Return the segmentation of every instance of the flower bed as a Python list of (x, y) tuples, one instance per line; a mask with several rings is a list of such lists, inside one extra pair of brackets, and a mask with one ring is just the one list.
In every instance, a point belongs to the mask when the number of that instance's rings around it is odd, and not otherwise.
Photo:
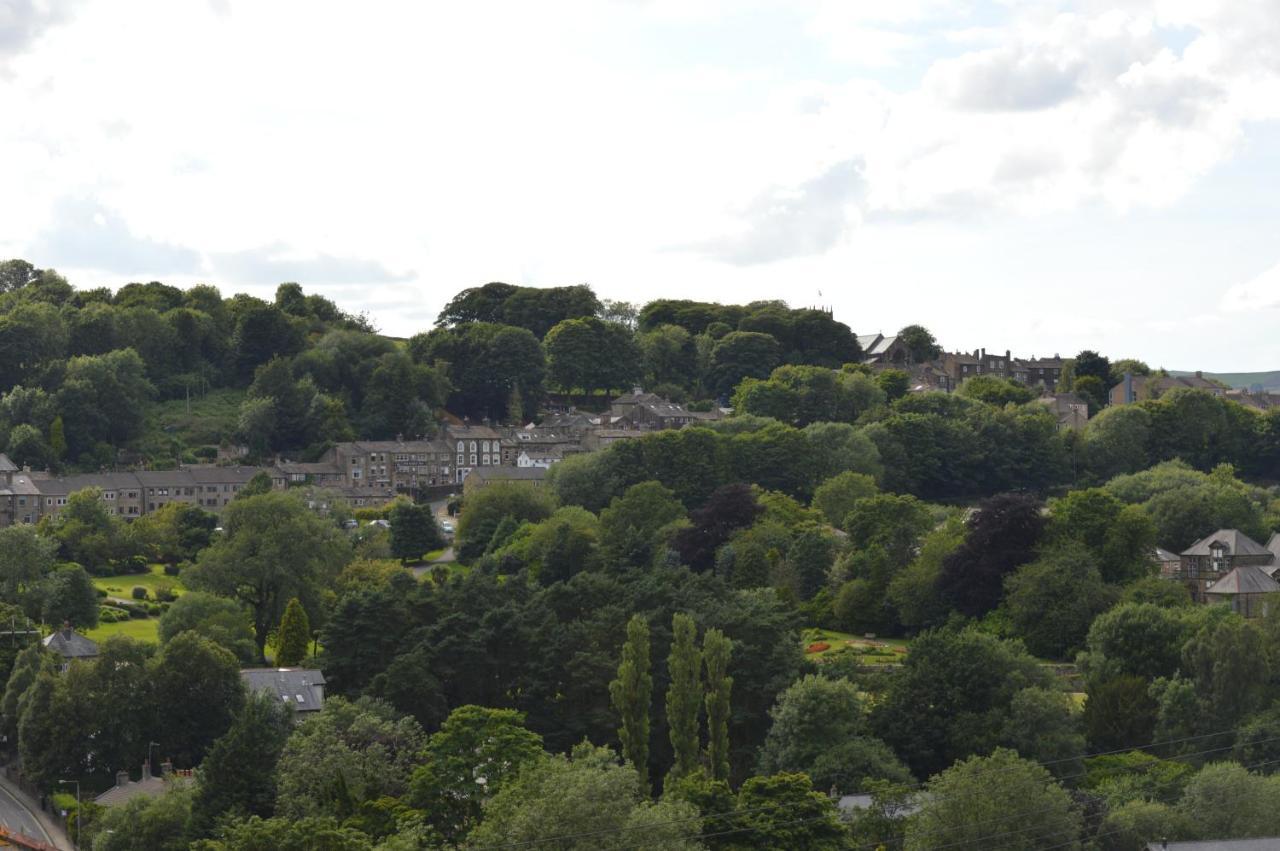
[(806, 648), (806, 653), (820, 653), (830, 649), (831, 645), (823, 640), (809, 644)]

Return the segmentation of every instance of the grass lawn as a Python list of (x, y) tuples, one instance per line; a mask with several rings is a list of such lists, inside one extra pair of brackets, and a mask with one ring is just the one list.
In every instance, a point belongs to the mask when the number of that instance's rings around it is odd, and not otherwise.
[(180, 595), (185, 589), (179, 577), (165, 575), (162, 565), (152, 564), (146, 574), (121, 574), (103, 577), (92, 577), (95, 587), (105, 590), (109, 596), (130, 600), (133, 587), (139, 586), (147, 588), (150, 599), (154, 600), (155, 589), (158, 585), (168, 584)]
[(820, 642), (830, 645), (829, 649), (805, 653), (810, 658), (821, 659), (844, 653), (855, 653), (860, 663), (868, 665), (898, 664), (903, 661), (909, 642), (904, 639), (884, 638), (868, 639), (863, 637), (831, 630), (817, 629), (807, 629), (802, 632), (802, 642), (804, 647)]
[(85, 633), (87, 637), (96, 642), (101, 642), (113, 635), (125, 635), (138, 640), (153, 643), (158, 643), (158, 619), (154, 618), (138, 619), (131, 618), (125, 621), (101, 624), (96, 628)]
[(445, 552), (444, 548), (434, 550), (430, 551), (423, 556), (423, 561), (428, 563), (433, 561), (441, 556)]

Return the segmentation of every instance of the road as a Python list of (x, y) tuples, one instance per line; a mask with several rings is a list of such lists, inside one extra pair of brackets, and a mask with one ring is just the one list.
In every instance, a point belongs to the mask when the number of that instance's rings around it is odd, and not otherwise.
[(34, 813), (35, 803), (28, 805), (25, 801), (25, 796), (20, 792), (15, 792), (9, 782), (0, 779), (0, 824), (8, 829), (43, 841), (60, 848), (67, 847), (60, 836), (57, 841), (44, 826)]

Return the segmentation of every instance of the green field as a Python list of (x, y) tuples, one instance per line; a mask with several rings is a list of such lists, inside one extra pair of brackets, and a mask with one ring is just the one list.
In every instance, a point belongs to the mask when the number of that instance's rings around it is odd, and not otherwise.
[(177, 595), (186, 590), (179, 577), (166, 576), (161, 565), (155, 564), (150, 566), (148, 574), (121, 574), (103, 577), (93, 577), (93, 584), (98, 588), (106, 591), (109, 596), (132, 601), (131, 591), (133, 587), (139, 586), (147, 588), (150, 599), (154, 600), (155, 589), (158, 585), (165, 584), (172, 586)]
[(103, 624), (85, 633), (87, 637), (96, 642), (101, 642), (113, 635), (125, 635), (138, 640), (153, 643), (158, 643), (158, 619), (153, 618), (139, 619), (131, 619), (117, 623)]

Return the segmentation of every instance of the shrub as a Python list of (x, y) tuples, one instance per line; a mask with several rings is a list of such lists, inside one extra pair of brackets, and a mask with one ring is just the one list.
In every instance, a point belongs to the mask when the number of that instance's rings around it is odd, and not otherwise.
[(99, 609), (99, 623), (116, 623), (130, 619), (127, 613), (117, 608), (110, 606), (101, 606)]
[(188, 565), (188, 562), (182, 562), (175, 564), (164, 564), (163, 571), (166, 576), (179, 576), (184, 567)]
[(176, 599), (177, 595), (173, 585), (169, 583), (159, 583), (155, 588), (154, 593), (155, 599), (160, 602), (170, 602)]
[(129, 607), (128, 611), (129, 617), (133, 619), (145, 619), (149, 616), (147, 610), (140, 606)]
[(106, 589), (98, 587), (96, 587), (95, 591), (98, 597), (103, 598), (107, 597), (108, 593)]
[(148, 595), (147, 589), (142, 586), (133, 586), (131, 593), (132, 598), (136, 600), (146, 600)]

